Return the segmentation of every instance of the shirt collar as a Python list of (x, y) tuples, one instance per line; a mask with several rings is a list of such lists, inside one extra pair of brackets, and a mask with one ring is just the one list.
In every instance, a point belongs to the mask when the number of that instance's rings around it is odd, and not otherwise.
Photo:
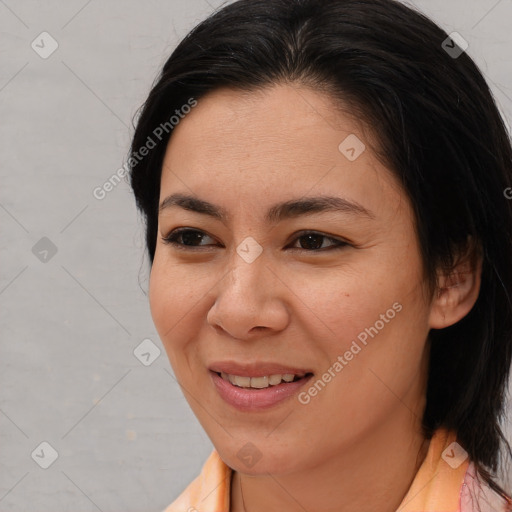
[[(468, 455), (456, 441), (456, 433), (440, 427), (435, 431), (428, 448), (427, 454), (414, 479), (408, 491), (396, 512), (460, 512), (460, 492), (469, 463)], [(164, 512), (229, 512), (232, 469), (224, 463), (215, 448), (204, 464), (200, 474)]]

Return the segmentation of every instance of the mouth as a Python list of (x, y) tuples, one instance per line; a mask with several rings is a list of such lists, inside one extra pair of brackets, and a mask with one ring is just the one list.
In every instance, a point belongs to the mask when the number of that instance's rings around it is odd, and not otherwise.
[(313, 375), (311, 372), (296, 374), (291, 373), (266, 375), (257, 377), (253, 377), (228, 374), (224, 372), (214, 372), (220, 377), (234, 386), (246, 389), (265, 389), (273, 386), (277, 386), (283, 383), (287, 383), (296, 382)]
[(306, 384), (314, 375), (311, 371), (298, 368), (291, 368), (274, 365), (244, 366), (229, 363), (213, 365), (208, 369), (214, 385), (222, 399), (234, 408), (245, 412), (261, 410), (276, 406), (297, 394), (300, 388)]

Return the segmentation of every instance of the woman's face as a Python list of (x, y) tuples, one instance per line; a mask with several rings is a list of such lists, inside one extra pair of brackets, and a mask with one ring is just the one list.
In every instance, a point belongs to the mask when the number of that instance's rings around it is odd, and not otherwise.
[[(410, 203), (388, 170), (376, 159), (360, 124), (335, 110), (327, 97), (305, 88), (280, 85), (258, 92), (245, 93), (224, 89), (209, 94), (176, 126), (168, 145), (162, 171), (158, 237), (150, 281), (150, 302), (153, 319), (177, 378), (190, 405), (224, 461), (236, 470), (254, 474), (290, 472), (297, 467), (312, 467), (378, 433), (416, 428), (423, 413), (428, 350), (424, 350), (429, 329), (430, 306), (422, 278), (422, 266)], [(162, 240), (181, 227), (189, 231), (173, 238), (180, 248)], [(285, 382), (278, 375), (295, 374), (296, 382)], [(169, 198), (176, 194), (193, 197), (197, 202)]]

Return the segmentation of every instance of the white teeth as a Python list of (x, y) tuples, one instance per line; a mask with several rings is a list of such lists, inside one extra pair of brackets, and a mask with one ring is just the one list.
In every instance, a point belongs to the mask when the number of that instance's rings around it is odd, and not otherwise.
[(246, 388), (252, 388), (261, 389), (280, 384), (282, 381), (287, 382), (292, 382), (296, 376), (301, 379), (306, 374), (274, 374), (269, 376), (257, 377), (246, 377), (227, 374), (221, 371), (221, 377), (225, 380), (236, 386)]
[(250, 387), (251, 385), (251, 377), (235, 376), (234, 377), (230, 375), (229, 377), (231, 382), (236, 385), (240, 387)]
[(271, 375), (269, 378), (269, 384), (271, 385), (275, 385), (280, 384), (282, 379), (280, 374), (275, 374), (277, 375)]
[(259, 388), (259, 389), (268, 387), (269, 385), (269, 378), (268, 376), (264, 376), (262, 377), (256, 377), (250, 378), (250, 386), (254, 388)]

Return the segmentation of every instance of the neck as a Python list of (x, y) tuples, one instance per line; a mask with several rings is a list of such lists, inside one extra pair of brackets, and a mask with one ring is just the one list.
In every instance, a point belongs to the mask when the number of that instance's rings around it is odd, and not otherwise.
[(411, 413), (403, 404), (389, 422), (334, 454), (320, 466), (306, 468), (282, 475), (245, 475), (234, 471), (232, 476), (230, 512), (260, 512), (268, 510), (286, 510), (290, 512), (303, 512), (308, 509), (317, 512), (395, 512), (403, 499), (427, 453), (429, 444), (422, 435), (417, 416), (411, 421)]

